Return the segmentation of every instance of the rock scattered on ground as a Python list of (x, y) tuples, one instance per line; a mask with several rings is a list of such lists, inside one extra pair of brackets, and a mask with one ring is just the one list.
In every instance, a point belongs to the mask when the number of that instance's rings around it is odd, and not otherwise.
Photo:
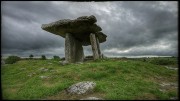
[(50, 78), (48, 76), (40, 76), (41, 80), (42, 79)]
[(30, 74), (27, 76), (31, 77), (37, 73), (34, 72)]
[(3, 60), (1, 60), (1, 65), (4, 65), (5, 63), (5, 61)]
[(164, 83), (158, 84), (161, 86), (159, 90), (162, 92), (166, 92), (167, 90), (174, 89), (178, 89), (178, 84), (176, 83), (171, 83), (173, 82), (168, 83), (162, 82)]
[(51, 64), (53, 63), (49, 63), (47, 64)]
[(66, 61), (60, 61), (58, 62), (62, 65), (65, 65), (69, 63)]
[(178, 70), (178, 68), (168, 66), (164, 66), (168, 69), (173, 70)]
[(92, 97), (86, 97), (88, 98), (79, 99), (82, 100), (104, 100), (102, 98)]
[(76, 62), (76, 64), (83, 64), (83, 62)]
[(67, 89), (66, 88), (67, 93), (72, 94), (84, 94), (91, 91), (95, 88), (96, 84), (95, 82), (87, 81), (83, 81), (85, 82), (80, 82), (75, 84), (71, 86)]
[(178, 98), (176, 97), (171, 97), (170, 100), (178, 100)]
[(175, 83), (168, 83), (162, 82), (164, 83), (160, 84), (160, 86), (165, 87), (166, 86), (170, 86), (177, 87), (177, 84)]
[(32, 74), (27, 75), (30, 77), (32, 77)]
[(45, 72), (49, 70), (49, 69), (42, 67), (44, 68), (40, 68), (39, 70)]

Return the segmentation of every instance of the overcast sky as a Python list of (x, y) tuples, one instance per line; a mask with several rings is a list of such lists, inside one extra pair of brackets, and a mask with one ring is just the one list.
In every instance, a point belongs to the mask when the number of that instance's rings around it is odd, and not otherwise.
[[(177, 28), (178, 22), (178, 5), (177, 1), (168, 1), (164, 2), (154, 1), (130, 1), (88, 2), (77, 2), (55, 1), (2, 1), (1, 4), (1, 43), (1, 50), (3, 56), (13, 55), (24, 56), (28, 56), (32, 54), (36, 56), (44, 55), (49, 56), (59, 55), (60, 57), (64, 57), (64, 38), (61, 37), (48, 32), (41, 29), (41, 25), (53, 22), (58, 20), (65, 19), (76, 19), (77, 17), (94, 15), (97, 19), (97, 24), (102, 28), (102, 32), (107, 35), (107, 41), (100, 44), (101, 52), (106, 56), (141, 56), (145, 55), (164, 56), (177, 56), (178, 52), (178, 32)], [(85, 55), (92, 55), (92, 51), (90, 46), (86, 46), (84, 49)]]

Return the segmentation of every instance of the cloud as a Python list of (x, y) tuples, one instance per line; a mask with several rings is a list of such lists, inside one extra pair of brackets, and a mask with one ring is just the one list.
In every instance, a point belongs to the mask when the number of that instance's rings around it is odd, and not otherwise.
[[(178, 26), (177, 1), (167, 1), (169, 2), (161, 1), (128, 1), (88, 2), (78, 2), (56, 1), (2, 1), (1, 5), (2, 11), (2, 23), (1, 27), (2, 47), (1, 45), (2, 54), (17, 54), (21, 56), (29, 56), (29, 54), (46, 54), (50, 56), (57, 54), (64, 57), (64, 40), (62, 37), (52, 34), (41, 29), (41, 25), (52, 22), (62, 19), (74, 19), (80, 16), (91, 15), (95, 15), (97, 19), (97, 24), (101, 26), (102, 30), (107, 36), (107, 41), (100, 45), (102, 53), (108, 56), (122, 56), (129, 55), (127, 56), (140, 55), (170, 55), (177, 56), (178, 51), (177, 48), (178, 43), (177, 24)], [(91, 48), (92, 47), (88, 46), (84, 48), (85, 55), (91, 55), (92, 53)]]

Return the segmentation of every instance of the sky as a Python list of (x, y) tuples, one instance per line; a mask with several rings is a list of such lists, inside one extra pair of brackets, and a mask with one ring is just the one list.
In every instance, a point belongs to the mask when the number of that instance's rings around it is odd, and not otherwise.
[[(65, 39), (60, 36), (48, 32), (41, 29), (41, 24), (46, 24), (63, 19), (75, 19), (81, 16), (87, 16), (94, 15), (97, 20), (96, 24), (102, 28), (102, 32), (107, 35), (106, 42), (100, 44), (101, 51), (105, 56), (110, 57), (138, 56), (178, 56), (178, 1), (118, 1), (96, 2), (81, 2), (59, 1), (2, 1), (1, 4), (1, 55), (6, 56), (15, 55), (23, 57), (27, 57), (31, 54), (38, 56), (45, 55), (48, 57), (52, 57), (55, 55), (62, 57), (64, 57), (64, 51)], [(84, 50), (85, 56), (92, 55), (92, 50), (90, 45), (88, 46), (83, 46)]]

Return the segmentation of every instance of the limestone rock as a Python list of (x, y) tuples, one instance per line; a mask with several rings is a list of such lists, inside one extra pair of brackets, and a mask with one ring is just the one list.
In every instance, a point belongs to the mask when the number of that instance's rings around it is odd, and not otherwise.
[(74, 35), (73, 36), (81, 42), (82, 42), (82, 45), (90, 45), (90, 41), (89, 37), (90, 33), (96, 33), (100, 43), (105, 42), (107, 36), (101, 32), (99, 32), (103, 29), (94, 23), (97, 21), (95, 16), (91, 15), (92, 16), (83, 16), (78, 18), (74, 20), (66, 19), (61, 20), (47, 24), (42, 24), (41, 28), (44, 30), (45, 30), (54, 34), (59, 35), (65, 38), (66, 37), (66, 33), (70, 33)]
[(93, 54), (94, 60), (102, 58), (101, 57), (100, 47), (99, 44), (99, 40), (97, 39), (95, 34), (91, 33), (90, 35), (90, 39), (92, 47)]
[(171, 97), (170, 100), (178, 100), (178, 97)]
[(83, 62), (76, 62), (76, 64), (83, 64)]
[(41, 27), (42, 29), (57, 35), (59, 35), (65, 38), (65, 61), (60, 63), (63, 65), (67, 63), (64, 63), (66, 62), (69, 63), (83, 62), (84, 60), (84, 54), (82, 45), (86, 46), (91, 44), (92, 45), (93, 55), (94, 59), (98, 59), (102, 58), (101, 54), (100, 47), (99, 43), (105, 42), (107, 36), (101, 32), (102, 28), (95, 24), (97, 21), (95, 16), (91, 15), (92, 16), (82, 16), (74, 20), (66, 19), (61, 20), (47, 24), (43, 24)]
[(84, 54), (83, 49), (81, 42), (80, 42), (71, 35), (73, 34), (68, 33), (66, 34), (65, 43), (65, 59), (68, 63), (83, 62), (84, 58)]
[(45, 72), (49, 70), (49, 69), (43, 67), (39, 69), (40, 71)]
[(169, 86), (176, 87), (177, 85), (177, 83), (170, 83), (172, 82), (168, 83), (163, 82), (163, 83), (159, 85), (163, 87)]
[(66, 61), (60, 61), (58, 62), (62, 65), (65, 65), (69, 63)]
[(165, 66), (167, 69), (173, 70), (177, 70), (179, 69), (175, 67)]
[(1, 60), (1, 65), (4, 65), (5, 63), (5, 61), (3, 60)]
[(91, 15), (92, 16), (87, 17), (89, 16), (82, 16), (77, 18), (77, 20), (83, 20), (81, 21), (86, 20), (88, 21), (88, 22), (93, 24), (94, 23), (98, 21), (96, 20), (95, 16)]
[(50, 78), (48, 76), (40, 76), (41, 80), (42, 79)]
[(96, 84), (95, 82), (85, 81), (84, 82), (80, 82), (71, 86), (66, 90), (68, 92), (66, 93), (75, 94), (84, 94), (88, 92), (93, 90), (95, 88)]
[(167, 90), (174, 89), (178, 89), (178, 83), (176, 82), (162, 82), (162, 83), (158, 85), (160, 85), (160, 89), (159, 90), (163, 92), (166, 92)]
[(104, 100), (102, 98), (92, 97), (86, 97), (88, 98), (80, 99), (81, 100)]
[(31, 77), (36, 74), (34, 71), (33, 73), (31, 73), (27, 76)]
[(50, 65), (53, 63), (48, 63)]

